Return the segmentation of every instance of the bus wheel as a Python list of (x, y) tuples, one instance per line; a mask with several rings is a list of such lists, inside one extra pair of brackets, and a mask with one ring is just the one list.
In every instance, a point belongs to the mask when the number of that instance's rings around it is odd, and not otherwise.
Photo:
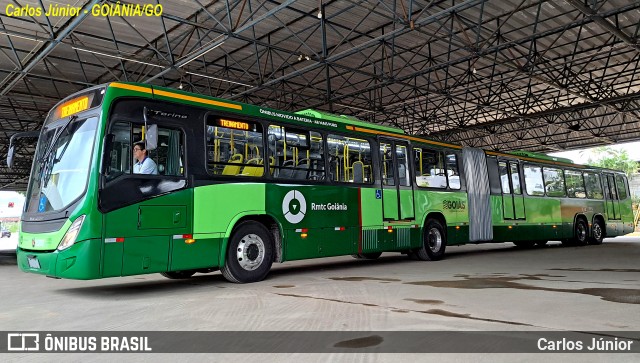
[(425, 227), (423, 245), (419, 248), (413, 251), (413, 255), (420, 260), (427, 261), (429, 260), (434, 261), (442, 259), (444, 255), (446, 246), (446, 236), (444, 228), (440, 222), (434, 219), (429, 219)]
[(186, 270), (182, 271), (175, 271), (161, 272), (160, 274), (165, 277), (171, 279), (186, 279), (191, 277), (195, 274), (196, 270)]
[(574, 238), (573, 243), (579, 246), (586, 245), (588, 238), (588, 227), (586, 221), (582, 218), (578, 218), (575, 223), (574, 228)]
[(537, 240), (539, 241), (535, 241), (535, 244), (540, 247), (546, 246), (548, 242), (547, 240)]
[(591, 236), (588, 241), (589, 244), (594, 245), (598, 245), (602, 244), (604, 238), (605, 232), (604, 233), (605, 230), (603, 226), (601, 221), (596, 219), (593, 224), (592, 227), (592, 232)]
[(273, 240), (270, 233), (262, 224), (251, 221), (240, 223), (230, 238), (227, 252), (227, 256), (225, 264), (221, 269), (222, 274), (228, 281), (238, 283), (246, 283), (260, 281), (264, 279), (270, 270), (273, 260)]

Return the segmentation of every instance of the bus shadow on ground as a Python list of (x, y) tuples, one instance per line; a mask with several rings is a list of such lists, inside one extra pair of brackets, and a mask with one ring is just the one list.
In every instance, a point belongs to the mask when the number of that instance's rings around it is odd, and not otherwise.
[(10, 266), (17, 267), (17, 260), (15, 251), (0, 251), (0, 266)]
[[(272, 285), (275, 279), (282, 277), (293, 277), (318, 272), (348, 271), (362, 269), (364, 274), (367, 267), (389, 266), (399, 264), (422, 264), (426, 267), (437, 268), (439, 264), (445, 264), (450, 260), (456, 260), (460, 258), (474, 258), (469, 256), (478, 255), (485, 256), (511, 254), (525, 256), (538, 253), (556, 253), (555, 250), (566, 248), (606, 248), (606, 243), (602, 246), (595, 246), (567, 247), (557, 242), (551, 242), (547, 245), (527, 249), (517, 247), (510, 243), (501, 243), (490, 245), (479, 245), (483, 247), (471, 245), (462, 246), (459, 250), (456, 246), (448, 246), (445, 258), (441, 261), (418, 261), (398, 253), (386, 253), (376, 260), (352, 259), (348, 256), (342, 256), (343, 260), (336, 260), (332, 257), (302, 261), (294, 261), (290, 264), (274, 264), (269, 274), (265, 280), (257, 283), (244, 285), (231, 283), (226, 280), (219, 271), (206, 274), (197, 274), (187, 279), (166, 279), (158, 280), (158, 275), (154, 274), (125, 277), (127, 281), (120, 282), (116, 280), (121, 278), (110, 279), (114, 284), (104, 284), (105, 280), (94, 280), (100, 284), (92, 286), (84, 286), (56, 289), (58, 293), (91, 298), (135, 297), (175, 291), (190, 290), (204, 288), (230, 288), (260, 284)], [(619, 242), (611, 245), (629, 245), (633, 243)], [(15, 265), (15, 256), (13, 261)]]

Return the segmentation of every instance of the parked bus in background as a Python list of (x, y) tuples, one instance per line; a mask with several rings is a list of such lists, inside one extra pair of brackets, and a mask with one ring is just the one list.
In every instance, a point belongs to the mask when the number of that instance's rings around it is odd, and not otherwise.
[[(524, 152), (504, 153), (484, 151), (407, 135), (401, 130), (310, 110), (291, 113), (142, 84), (111, 83), (73, 94), (56, 105), (49, 113), (40, 132), (28, 188), (17, 252), (18, 264), (23, 271), (62, 278), (87, 279), (155, 273), (171, 278), (187, 278), (198, 272), (220, 271), (231, 282), (252, 282), (264, 279), (274, 262), (343, 255), (373, 260), (385, 252), (399, 252), (421, 260), (440, 260), (449, 245), (509, 241), (524, 247), (543, 245), (550, 239), (569, 244), (600, 244), (605, 236), (612, 237), (633, 231), (633, 217), (627, 179), (622, 172), (577, 165), (568, 160)], [(137, 141), (143, 141), (148, 156), (157, 166), (157, 174), (134, 174), (133, 148)]]

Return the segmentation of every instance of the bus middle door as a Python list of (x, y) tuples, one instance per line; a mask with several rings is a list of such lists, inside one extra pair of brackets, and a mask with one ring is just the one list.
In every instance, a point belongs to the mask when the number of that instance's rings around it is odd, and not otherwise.
[(503, 203), (503, 219), (508, 220), (522, 220), (526, 219), (524, 203), (524, 198), (520, 181), (519, 164), (517, 161), (511, 161), (501, 160), (499, 163), (499, 168), (502, 191)]
[(383, 220), (388, 221), (411, 220), (415, 219), (413, 190), (410, 173), (409, 150), (408, 143), (400, 141), (386, 140), (381, 140), (380, 145), (380, 160), (382, 175), (382, 180)]
[(603, 174), (604, 188), (606, 203), (607, 219), (612, 220), (617, 220), (621, 219), (618, 194), (616, 187), (615, 178), (613, 174), (607, 174)]

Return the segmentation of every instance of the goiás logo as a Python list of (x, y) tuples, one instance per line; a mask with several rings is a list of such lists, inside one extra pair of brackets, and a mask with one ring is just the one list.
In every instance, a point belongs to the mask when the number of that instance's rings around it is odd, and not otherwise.
[(283, 199), (282, 206), (283, 213), (286, 220), (292, 224), (296, 224), (300, 222), (304, 219), (307, 207), (305, 197), (300, 191), (292, 190), (287, 193)]

